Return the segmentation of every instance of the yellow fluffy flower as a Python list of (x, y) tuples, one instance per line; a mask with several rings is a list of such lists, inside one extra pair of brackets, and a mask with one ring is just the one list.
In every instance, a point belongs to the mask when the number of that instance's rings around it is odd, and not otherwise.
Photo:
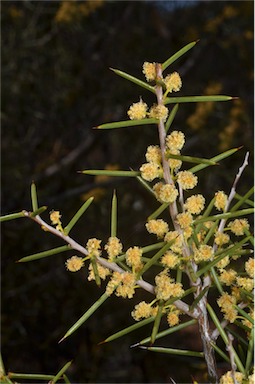
[(130, 119), (133, 120), (140, 120), (145, 118), (147, 113), (147, 108), (148, 108), (147, 104), (140, 100), (140, 101), (131, 105), (127, 113)]
[(126, 252), (126, 261), (129, 266), (135, 269), (135, 271), (140, 270), (142, 267), (143, 266), (141, 258), (142, 256), (142, 249), (136, 246), (132, 247), (130, 247)]
[(224, 192), (225, 191), (219, 191), (215, 193), (215, 199), (214, 206), (215, 206), (217, 210), (222, 211), (220, 210), (224, 211), (227, 201), (228, 197), (227, 196)]
[(169, 230), (168, 225), (164, 220), (160, 219), (151, 219), (153, 220), (149, 220), (146, 224), (146, 228), (149, 233), (155, 234), (160, 238), (164, 237), (164, 236), (168, 231)]
[(203, 244), (196, 250), (195, 250), (194, 254), (194, 258), (195, 262), (199, 263), (200, 262), (209, 260), (213, 258), (214, 254), (213, 249), (211, 246), (204, 244)]
[(247, 273), (250, 276), (248, 277), (254, 278), (254, 260), (253, 258), (249, 258), (247, 262), (245, 264), (245, 269)]
[(232, 233), (233, 233), (237, 236), (240, 236), (244, 234), (245, 233), (244, 230), (247, 229), (248, 231), (249, 227), (249, 224), (247, 220), (248, 219), (235, 219), (235, 220), (229, 223), (229, 227)]
[(179, 171), (177, 175), (177, 181), (183, 190), (192, 189), (197, 185), (198, 179), (196, 175), (189, 171)]
[(215, 235), (215, 243), (219, 246), (221, 246), (228, 243), (230, 239), (229, 235), (221, 232), (217, 232)]
[[(107, 276), (109, 276), (111, 273), (111, 271), (107, 268), (104, 267), (98, 263), (97, 264), (97, 269), (99, 277), (103, 280), (105, 280)], [(90, 262), (89, 269), (89, 273), (88, 280), (90, 281), (95, 280), (95, 276), (92, 264)]]
[(144, 180), (148, 181), (152, 181), (156, 178), (160, 178), (163, 176), (163, 172), (162, 167), (158, 164), (150, 162), (142, 165), (140, 168), (141, 175)]
[(193, 195), (188, 198), (187, 199), (184, 205), (185, 209), (192, 214), (199, 214), (204, 208), (205, 202), (205, 198), (200, 194), (196, 194), (198, 195)]
[(122, 251), (122, 247), (123, 247), (120, 241), (117, 237), (111, 237), (108, 239), (108, 243), (105, 246), (105, 250), (106, 250), (109, 257), (109, 261), (113, 261), (115, 257), (117, 257)]
[(236, 319), (238, 313), (234, 306), (236, 303), (236, 299), (235, 297), (230, 295), (227, 293), (223, 293), (219, 299), (217, 301), (218, 304), (224, 314), (224, 318), (227, 320), (231, 323), (233, 323)]
[(153, 105), (150, 110), (149, 113), (149, 117), (151, 118), (155, 118), (160, 120), (161, 119), (165, 122), (167, 118), (168, 114), (168, 108), (163, 105)]
[(167, 157), (169, 157), (168, 159), (168, 163), (171, 170), (177, 171), (181, 168), (182, 162), (181, 160), (172, 158), (171, 159), (170, 155), (180, 155), (180, 151), (176, 149), (170, 149), (172, 150), (167, 150), (166, 153), (168, 155)]
[(172, 251), (168, 251), (162, 256), (161, 261), (162, 265), (166, 267), (167, 268), (174, 268), (178, 265), (179, 261), (179, 257), (174, 253)]
[(182, 131), (172, 131), (166, 138), (166, 145), (169, 150), (170, 148), (170, 151), (176, 150), (180, 150), (183, 148), (185, 141), (185, 137)]
[(232, 371), (229, 371), (223, 375), (220, 379), (220, 384), (235, 384), (237, 382), (239, 384), (241, 384), (244, 378), (244, 377), (243, 373), (239, 372), (234, 372), (235, 378), (235, 382), (233, 379), (232, 375)]
[(65, 262), (67, 270), (71, 272), (75, 272), (79, 270), (83, 267), (84, 263), (83, 259), (81, 257), (75, 256), (70, 257), (72, 258), (67, 259), (66, 264)]
[(181, 283), (175, 283), (173, 279), (168, 276), (167, 271), (168, 270), (164, 270), (156, 276), (155, 279), (156, 286), (155, 289), (157, 299), (162, 300), (167, 300), (171, 297), (180, 297), (183, 295), (184, 291)]
[(154, 63), (144, 62), (143, 67), (143, 72), (148, 82), (152, 81), (156, 79), (156, 64)]
[(188, 212), (185, 212), (181, 213), (176, 216), (176, 220), (178, 224), (179, 224), (182, 229), (185, 229), (191, 225), (193, 221), (192, 215)]
[(147, 149), (147, 151), (145, 155), (147, 161), (151, 163), (161, 164), (161, 151), (159, 147), (159, 146), (154, 145), (150, 145)]
[(173, 240), (175, 240), (173, 244), (170, 247), (171, 250), (176, 253), (182, 253), (182, 245), (183, 241), (182, 237), (179, 233), (178, 231), (171, 231), (167, 232), (164, 238), (165, 243), (166, 242), (170, 242)]
[(95, 238), (92, 238), (88, 240), (87, 243), (86, 247), (88, 252), (90, 255), (91, 256), (97, 257), (101, 255), (100, 245), (102, 241)]
[(163, 80), (166, 86), (168, 92), (176, 92), (180, 90), (182, 85), (182, 81), (180, 76), (178, 72), (174, 72), (171, 74), (167, 75), (165, 79)]
[(236, 279), (237, 285), (246, 290), (250, 292), (251, 291), (253, 290), (254, 286), (254, 280), (252, 278), (238, 277)]
[(219, 272), (221, 273), (219, 278), (222, 283), (227, 285), (228, 286), (232, 285), (234, 282), (236, 278), (237, 273), (234, 269), (224, 270), (224, 269)]
[(152, 308), (150, 304), (145, 302), (144, 300), (136, 305), (134, 309), (131, 313), (131, 315), (134, 319), (134, 320), (138, 321), (142, 318), (147, 318), (152, 316)]
[(176, 199), (179, 193), (178, 192), (178, 191), (174, 185), (175, 184), (170, 184), (156, 183), (158, 184), (154, 185), (153, 189), (155, 193), (156, 197), (160, 202), (165, 203), (173, 203)]

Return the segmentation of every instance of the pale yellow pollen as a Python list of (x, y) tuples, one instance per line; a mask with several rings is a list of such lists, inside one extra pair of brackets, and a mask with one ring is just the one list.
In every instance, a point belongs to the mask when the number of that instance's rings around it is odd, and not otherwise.
[(189, 171), (179, 171), (177, 175), (177, 181), (182, 189), (186, 190), (188, 189), (192, 189), (197, 185), (198, 179), (196, 175)]
[[(181, 168), (182, 162), (181, 160), (172, 158), (168, 156), (166, 157), (169, 157), (167, 161), (168, 161), (169, 166), (171, 170), (177, 171)], [(176, 149), (166, 150), (166, 155), (180, 155), (180, 151)]]
[(232, 285), (236, 279), (237, 273), (234, 269), (224, 270), (224, 269), (220, 271), (220, 276), (219, 278), (222, 283), (227, 285), (228, 286)]
[(53, 225), (59, 224), (60, 222), (61, 216), (59, 211), (52, 211), (50, 214), (50, 219)]
[(174, 306), (170, 306), (170, 310), (168, 314), (167, 315), (167, 320), (169, 327), (175, 326), (175, 325), (179, 324), (180, 318), (179, 320), (180, 311), (173, 305)]
[(153, 189), (158, 200), (163, 203), (173, 203), (176, 199), (179, 193), (175, 186), (172, 184), (168, 184), (158, 183), (154, 185)]
[[(97, 264), (97, 270), (99, 277), (103, 280), (105, 280), (107, 276), (109, 276), (111, 273), (111, 271), (107, 268), (104, 267), (98, 263)], [(94, 280), (95, 280), (95, 276), (93, 267), (91, 263), (90, 262), (89, 269), (89, 274), (88, 279), (89, 281)]]
[(254, 260), (253, 258), (249, 258), (248, 261), (245, 262), (245, 269), (247, 273), (249, 276), (249, 277), (253, 278), (254, 276)]
[(229, 235), (221, 232), (216, 232), (215, 237), (215, 244), (218, 244), (216, 245), (221, 246), (228, 243), (230, 240), (230, 239)]
[(166, 138), (166, 144), (167, 148), (171, 151), (177, 150), (181, 150), (183, 148), (185, 141), (185, 137), (183, 132), (179, 131), (172, 131)]
[(211, 246), (204, 244), (203, 244), (196, 250), (195, 250), (194, 254), (194, 258), (195, 262), (199, 263), (200, 262), (209, 260), (213, 258), (214, 254), (213, 249)]
[(244, 376), (241, 372), (234, 372), (235, 382), (233, 379), (233, 375), (232, 371), (229, 371), (222, 376), (221, 376), (220, 380), (220, 384), (234, 384), (236, 383), (241, 384), (243, 382)]
[(133, 312), (132, 310), (131, 314), (134, 319), (134, 320), (138, 321), (142, 318), (148, 318), (152, 316), (152, 308), (150, 304), (145, 302), (146, 301), (142, 301), (135, 306)]
[(237, 277), (236, 279), (237, 285), (246, 290), (250, 292), (253, 290), (254, 286), (254, 279), (250, 278), (241, 277)]
[(152, 118), (158, 119), (163, 121), (164, 122), (166, 121), (168, 114), (168, 108), (163, 105), (153, 105), (150, 110), (149, 113), (149, 117)]
[(156, 63), (144, 62), (143, 67), (143, 72), (148, 82), (152, 81), (156, 79)]
[(153, 220), (149, 220), (146, 224), (146, 228), (149, 233), (156, 234), (158, 238), (163, 238), (164, 236), (168, 231), (169, 230), (168, 225), (164, 220), (160, 219), (151, 219)]
[(167, 268), (175, 268), (179, 263), (179, 257), (171, 251), (167, 251), (162, 257), (161, 260), (161, 264)]
[(247, 220), (248, 219), (235, 219), (235, 220), (229, 223), (229, 227), (232, 233), (233, 233), (237, 236), (240, 236), (244, 234), (245, 229), (248, 230), (249, 228), (249, 224)]
[(167, 269), (165, 269), (155, 277), (156, 288), (155, 286), (156, 297), (160, 300), (167, 300), (171, 297), (180, 297), (183, 295), (184, 291), (181, 283), (175, 283), (173, 279), (169, 277), (167, 273)]
[(174, 242), (170, 247), (171, 250), (176, 253), (181, 253), (182, 251), (182, 243), (183, 241), (181, 236), (178, 231), (171, 231), (167, 232), (164, 238), (165, 243), (166, 242), (172, 242), (170, 241), (174, 240)]
[(101, 255), (100, 245), (102, 241), (95, 238), (92, 238), (88, 240), (86, 246), (87, 250), (91, 257), (92, 256), (97, 257)]
[(163, 172), (162, 167), (158, 164), (149, 162), (142, 165), (140, 168), (141, 175), (143, 179), (148, 181), (152, 181), (156, 178), (159, 178), (163, 176)]
[(166, 86), (168, 92), (176, 92), (180, 90), (182, 85), (182, 81), (180, 76), (178, 72), (174, 72), (171, 74), (167, 75), (165, 79), (163, 80)]
[(147, 161), (153, 163), (160, 164), (161, 162), (162, 157), (161, 156), (161, 151), (159, 147), (159, 146), (150, 145), (147, 149), (147, 151), (145, 155)]
[(215, 206), (217, 210), (221, 211), (222, 210), (223, 212), (226, 206), (228, 197), (227, 196), (224, 192), (225, 191), (219, 191), (215, 193), (215, 199), (214, 206)]
[(133, 269), (138, 270), (143, 266), (141, 258), (142, 256), (142, 249), (136, 246), (132, 247), (130, 247), (126, 252), (126, 260), (128, 266), (135, 268)]
[(192, 214), (199, 214), (204, 208), (205, 202), (205, 198), (200, 194), (196, 194), (198, 195), (193, 195), (188, 198), (187, 199), (184, 205), (185, 209)]
[(236, 303), (236, 299), (235, 297), (230, 295), (227, 293), (223, 293), (219, 299), (217, 301), (218, 304), (224, 314), (224, 318), (230, 322), (233, 323), (235, 320), (237, 316), (237, 311), (234, 307), (234, 306)]
[(75, 256), (70, 257), (72, 258), (67, 259), (66, 264), (65, 262), (67, 270), (71, 272), (75, 272), (79, 270), (83, 267), (84, 263), (83, 259), (81, 257)]
[(176, 220), (178, 224), (179, 224), (182, 229), (185, 229), (191, 225), (193, 221), (192, 215), (188, 212), (185, 212), (181, 213), (176, 216)]
[(120, 241), (117, 237), (110, 237), (108, 240), (107, 244), (105, 246), (105, 250), (106, 250), (109, 257), (109, 261), (113, 261), (115, 257), (117, 257), (122, 251), (123, 246), (122, 245)]
[(133, 120), (140, 120), (146, 118), (147, 111), (148, 105), (141, 100), (140, 101), (131, 105), (127, 113), (130, 119)]

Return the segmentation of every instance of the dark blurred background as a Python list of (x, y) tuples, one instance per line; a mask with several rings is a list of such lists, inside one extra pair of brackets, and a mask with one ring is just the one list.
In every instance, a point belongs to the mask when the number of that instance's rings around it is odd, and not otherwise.
[[(128, 128), (106, 131), (91, 130), (101, 123), (127, 119), (127, 108), (141, 96), (148, 104), (155, 100), (146, 91), (115, 75), (109, 68), (117, 68), (143, 79), (141, 68), (144, 61), (162, 62), (189, 42), (200, 39), (199, 43), (188, 53), (172, 65), (169, 71), (178, 70), (184, 83), (180, 95), (224, 94), (239, 97), (238, 100), (223, 103), (181, 104), (173, 128), (185, 132), (187, 141), (183, 154), (208, 158), (233, 147), (244, 146), (241, 150), (218, 166), (200, 175), (199, 191), (210, 198), (218, 188), (228, 191), (247, 150), (251, 152), (250, 164), (252, 164), (253, 136), (253, 1), (168, 1), (1, 1), (2, 38), (2, 215), (31, 208), (30, 193), (31, 180), (36, 180), (40, 204), (62, 212), (64, 226), (89, 196), (95, 196), (94, 202), (71, 234), (84, 245), (90, 236), (106, 240), (110, 231), (110, 208), (113, 189), (118, 191), (118, 234), (125, 246), (149, 244), (150, 240), (143, 229), (148, 216), (157, 206), (148, 193), (134, 180), (98, 178), (77, 173), (81, 169), (137, 169), (143, 161), (147, 145), (157, 143), (157, 133), (154, 126)], [(61, 254), (35, 262), (20, 264), (15, 263), (21, 257), (62, 245), (60, 241), (25, 219), (2, 223), (2, 352), (6, 369), (15, 372), (55, 374), (68, 360), (74, 360), (69, 372), (72, 382), (87, 383), (141, 383), (170, 382), (170, 376), (177, 382), (206, 381), (204, 364), (193, 359), (186, 360), (128, 348), (131, 344), (150, 334), (151, 326), (106, 345), (96, 345), (112, 333), (133, 323), (130, 312), (136, 303), (151, 298), (142, 292), (132, 300), (112, 298), (72, 336), (58, 346), (58, 341), (70, 327), (102, 293), (94, 284), (88, 282), (86, 269), (74, 274), (66, 272), (64, 264), (68, 253)], [(193, 330), (164, 340), (157, 345), (184, 348), (201, 348)], [(238, 187), (238, 193), (245, 193), (253, 183), (253, 170), (251, 165), (245, 173)]]

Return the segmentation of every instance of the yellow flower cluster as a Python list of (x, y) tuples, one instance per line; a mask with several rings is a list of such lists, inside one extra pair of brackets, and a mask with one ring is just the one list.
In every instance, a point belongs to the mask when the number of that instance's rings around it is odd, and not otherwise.
[(147, 303), (144, 300), (136, 305), (134, 309), (131, 313), (131, 316), (135, 319), (133, 320), (138, 321), (142, 318), (148, 318), (156, 315), (157, 307), (152, 307), (151, 304)]
[(248, 275), (252, 278), (254, 278), (254, 260), (253, 258), (249, 258), (247, 262), (245, 264), (245, 269)]
[[(111, 271), (107, 268), (104, 267), (98, 263), (97, 264), (97, 270), (99, 277), (103, 280), (105, 280), (107, 276), (109, 276), (111, 273)], [(90, 281), (95, 280), (95, 276), (92, 264), (90, 262), (89, 267), (89, 272), (88, 281)]]
[(135, 275), (132, 274), (128, 272), (121, 273), (116, 271), (113, 273), (111, 278), (107, 285), (106, 290), (107, 295), (109, 295), (109, 296), (115, 291), (116, 296), (120, 296), (124, 298), (132, 298), (135, 292)]
[(155, 281), (156, 285), (155, 290), (157, 299), (162, 300), (167, 300), (171, 297), (181, 297), (184, 293), (184, 291), (181, 283), (175, 283), (173, 279), (168, 276), (168, 272), (167, 269), (165, 269), (155, 277)]
[(215, 237), (215, 244), (216, 244), (221, 247), (223, 245), (228, 243), (230, 239), (229, 235), (221, 232), (216, 232)]
[(176, 305), (170, 305), (168, 314), (167, 315), (167, 320), (169, 327), (175, 326), (175, 325), (179, 324), (180, 318), (179, 320), (179, 316), (181, 312), (174, 306)]
[(63, 232), (62, 224), (60, 218), (61, 220), (61, 216), (59, 211), (52, 211), (50, 214), (50, 219), (53, 225), (56, 225), (56, 229), (62, 232)]
[(222, 269), (226, 267), (230, 262), (229, 256), (228, 255), (226, 256), (216, 264), (216, 266), (218, 269)]
[(153, 220), (149, 220), (146, 224), (146, 228), (149, 233), (156, 234), (158, 238), (163, 238), (164, 236), (168, 231), (169, 230), (168, 225), (164, 220), (160, 219), (151, 219)]
[(156, 197), (160, 202), (165, 203), (173, 203), (176, 199), (178, 195), (178, 191), (174, 185), (175, 184), (164, 184), (161, 182), (154, 184), (153, 188)]
[(230, 322), (231, 323), (233, 323), (236, 319), (238, 313), (234, 306), (236, 303), (236, 299), (234, 296), (230, 295), (227, 293), (223, 293), (222, 295), (217, 301), (218, 304), (224, 314), (224, 318)]
[(113, 261), (115, 257), (117, 257), (122, 251), (123, 246), (122, 245), (120, 241), (117, 237), (110, 237), (108, 240), (107, 244), (105, 246), (105, 250), (106, 250), (108, 255), (109, 261)]
[(101, 254), (100, 246), (101, 242), (102, 241), (95, 238), (92, 238), (88, 240), (86, 246), (88, 252), (91, 258), (92, 257), (99, 257)]
[(143, 266), (142, 259), (141, 261), (142, 253), (142, 249), (136, 246), (132, 247), (130, 247), (126, 252), (126, 259), (127, 265), (129, 265), (134, 271), (135, 272), (140, 271)]
[(130, 119), (133, 120), (140, 120), (145, 118), (147, 113), (147, 108), (148, 108), (147, 104), (142, 101), (142, 98), (140, 101), (131, 105), (127, 113)]
[(222, 211), (220, 210), (224, 211), (224, 209), (225, 209), (228, 197), (227, 196), (224, 192), (225, 191), (219, 191), (215, 193), (215, 199), (214, 206), (215, 206), (217, 210)]
[(185, 141), (185, 137), (182, 131), (172, 131), (166, 138), (166, 144), (167, 148), (171, 151), (177, 150), (181, 150), (183, 148)]
[(160, 146), (155, 145), (151, 145), (149, 146), (148, 147), (145, 156), (147, 161), (153, 163), (157, 164), (161, 164), (161, 158), (162, 160), (161, 151), (159, 147)]
[(222, 283), (228, 286), (231, 286), (234, 282), (236, 278), (237, 273), (236, 271), (232, 269), (226, 270), (223, 269), (219, 272), (221, 273), (219, 278)]
[(176, 216), (176, 220), (178, 224), (179, 224), (182, 229), (185, 229), (191, 225), (193, 221), (192, 215), (188, 212), (185, 212), (181, 213)]
[(164, 80), (165, 85), (168, 93), (169, 91), (170, 93), (174, 91), (175, 92), (179, 91), (181, 89), (182, 83), (181, 78), (178, 72), (174, 72), (171, 74), (167, 75), (165, 79)]
[(254, 286), (254, 279), (250, 278), (242, 277), (237, 277), (236, 279), (237, 285), (246, 290), (250, 292), (253, 290)]
[(192, 189), (197, 185), (198, 179), (196, 175), (189, 171), (179, 171), (177, 175), (177, 181), (183, 190)]
[(205, 202), (205, 198), (200, 194), (196, 194), (198, 195), (193, 195), (188, 198), (187, 199), (184, 205), (184, 207), (189, 213), (194, 214), (199, 214), (204, 208)]
[(236, 383), (241, 384), (244, 378), (244, 377), (243, 373), (239, 372), (234, 372), (235, 380), (234, 382), (232, 375), (233, 374), (232, 371), (229, 371), (223, 375), (220, 379), (220, 384), (234, 384)]
[(174, 268), (179, 264), (180, 260), (178, 256), (174, 253), (172, 251), (168, 251), (162, 256), (161, 260), (161, 264), (167, 268)]
[(150, 118), (154, 118), (159, 120), (161, 119), (164, 123), (166, 120), (168, 115), (168, 111), (169, 112), (167, 107), (163, 105), (153, 105), (150, 110), (149, 112), (149, 116)]
[(213, 258), (214, 254), (213, 249), (211, 246), (204, 244), (202, 245), (200, 245), (199, 248), (195, 250), (194, 255), (194, 259), (196, 263), (198, 263), (203, 261), (207, 261)]
[(71, 272), (75, 272), (79, 270), (83, 267), (84, 263), (83, 259), (81, 257), (75, 256), (70, 257), (72, 258), (67, 259), (66, 263), (65, 263), (67, 270)]
[(249, 224), (247, 220), (248, 219), (235, 219), (235, 220), (229, 223), (229, 227), (232, 233), (233, 233), (237, 236), (240, 236), (244, 234), (245, 229), (248, 230), (249, 230)]
[(154, 163), (150, 162), (142, 165), (139, 170), (140, 170), (142, 178), (147, 181), (152, 181), (156, 178), (161, 178), (163, 175), (163, 170), (161, 166), (161, 165)]
[(143, 67), (143, 72), (148, 82), (152, 81), (156, 79), (156, 63), (144, 62)]
[(183, 241), (181, 236), (178, 231), (170, 231), (168, 232), (167, 232), (164, 238), (165, 243), (166, 242), (170, 242), (173, 240), (175, 240), (173, 244), (170, 247), (171, 250), (176, 253), (182, 253), (182, 243)]
[[(172, 158), (168, 158), (168, 162), (170, 169), (174, 171), (178, 171), (181, 168), (182, 162), (181, 160)], [(167, 152), (167, 154), (172, 155), (180, 155), (180, 151), (175, 149), (170, 150), (172, 151)]]

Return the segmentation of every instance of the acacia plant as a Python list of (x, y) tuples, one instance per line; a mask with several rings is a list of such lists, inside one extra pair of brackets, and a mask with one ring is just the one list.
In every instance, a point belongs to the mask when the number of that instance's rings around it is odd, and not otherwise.
[[(219, 95), (175, 97), (171, 95), (180, 90), (183, 81), (177, 71), (165, 72), (178, 58), (194, 47), (197, 41), (187, 45), (161, 64), (145, 62), (142, 69), (146, 82), (114, 68), (115, 73), (152, 93), (155, 97), (155, 103), (150, 107), (141, 99), (131, 105), (128, 111), (128, 120), (99, 125), (96, 129), (110, 129), (144, 125), (157, 126), (159, 143), (148, 146), (145, 156), (146, 162), (137, 170), (82, 170), (81, 174), (132, 177), (136, 178), (158, 203), (158, 209), (148, 217), (145, 228), (151, 235), (151, 243), (144, 246), (136, 244), (126, 250), (117, 235), (117, 196), (113, 194), (111, 214), (111, 234), (106, 244), (96, 237), (88, 239), (85, 248), (68, 234), (93, 201), (93, 196), (85, 202), (67, 225), (63, 226), (60, 211), (50, 211), (50, 224), (40, 216), (45, 215), (46, 207), (39, 207), (35, 184), (31, 188), (32, 210), (27, 210), (2, 217), (2, 221), (23, 217), (28, 218), (40, 225), (42, 229), (60, 237), (66, 245), (22, 258), (18, 262), (28, 262), (66, 251), (77, 253), (67, 259), (65, 264), (68, 271), (74, 272), (88, 267), (88, 281), (94, 281), (104, 291), (101, 296), (66, 333), (60, 341), (62, 342), (74, 332), (107, 300), (113, 295), (129, 299), (135, 297), (138, 288), (151, 293), (151, 302), (142, 301), (136, 304), (131, 314), (136, 323), (106, 338), (106, 343), (151, 323), (151, 332), (147, 337), (132, 346), (154, 352), (197, 357), (205, 360), (208, 372), (208, 381), (224, 383), (253, 383), (252, 359), (253, 355), (253, 291), (254, 261), (251, 257), (253, 240), (247, 218), (253, 211), (253, 203), (250, 199), (253, 187), (242, 196), (236, 192), (237, 185), (248, 163), (248, 152), (228, 191), (213, 191), (210, 201), (206, 202), (198, 183), (201, 171), (218, 164), (222, 160), (234, 154), (239, 148), (234, 148), (208, 159), (182, 155), (181, 151), (185, 144), (184, 132), (174, 130), (174, 119), (180, 103), (216, 101), (231, 101), (233, 97)], [(169, 348), (161, 342), (164, 346), (153, 346), (156, 340), (196, 324), (203, 346), (202, 352)], [(215, 354), (229, 364), (229, 370), (219, 379)], [(159, 332), (160, 323), (165, 316), (169, 328)], [(222, 339), (225, 345), (223, 349), (218, 346)], [(210, 301), (207, 294), (213, 290)], [(191, 193), (195, 186), (198, 193)], [(101, 280), (107, 281), (101, 286)]]

